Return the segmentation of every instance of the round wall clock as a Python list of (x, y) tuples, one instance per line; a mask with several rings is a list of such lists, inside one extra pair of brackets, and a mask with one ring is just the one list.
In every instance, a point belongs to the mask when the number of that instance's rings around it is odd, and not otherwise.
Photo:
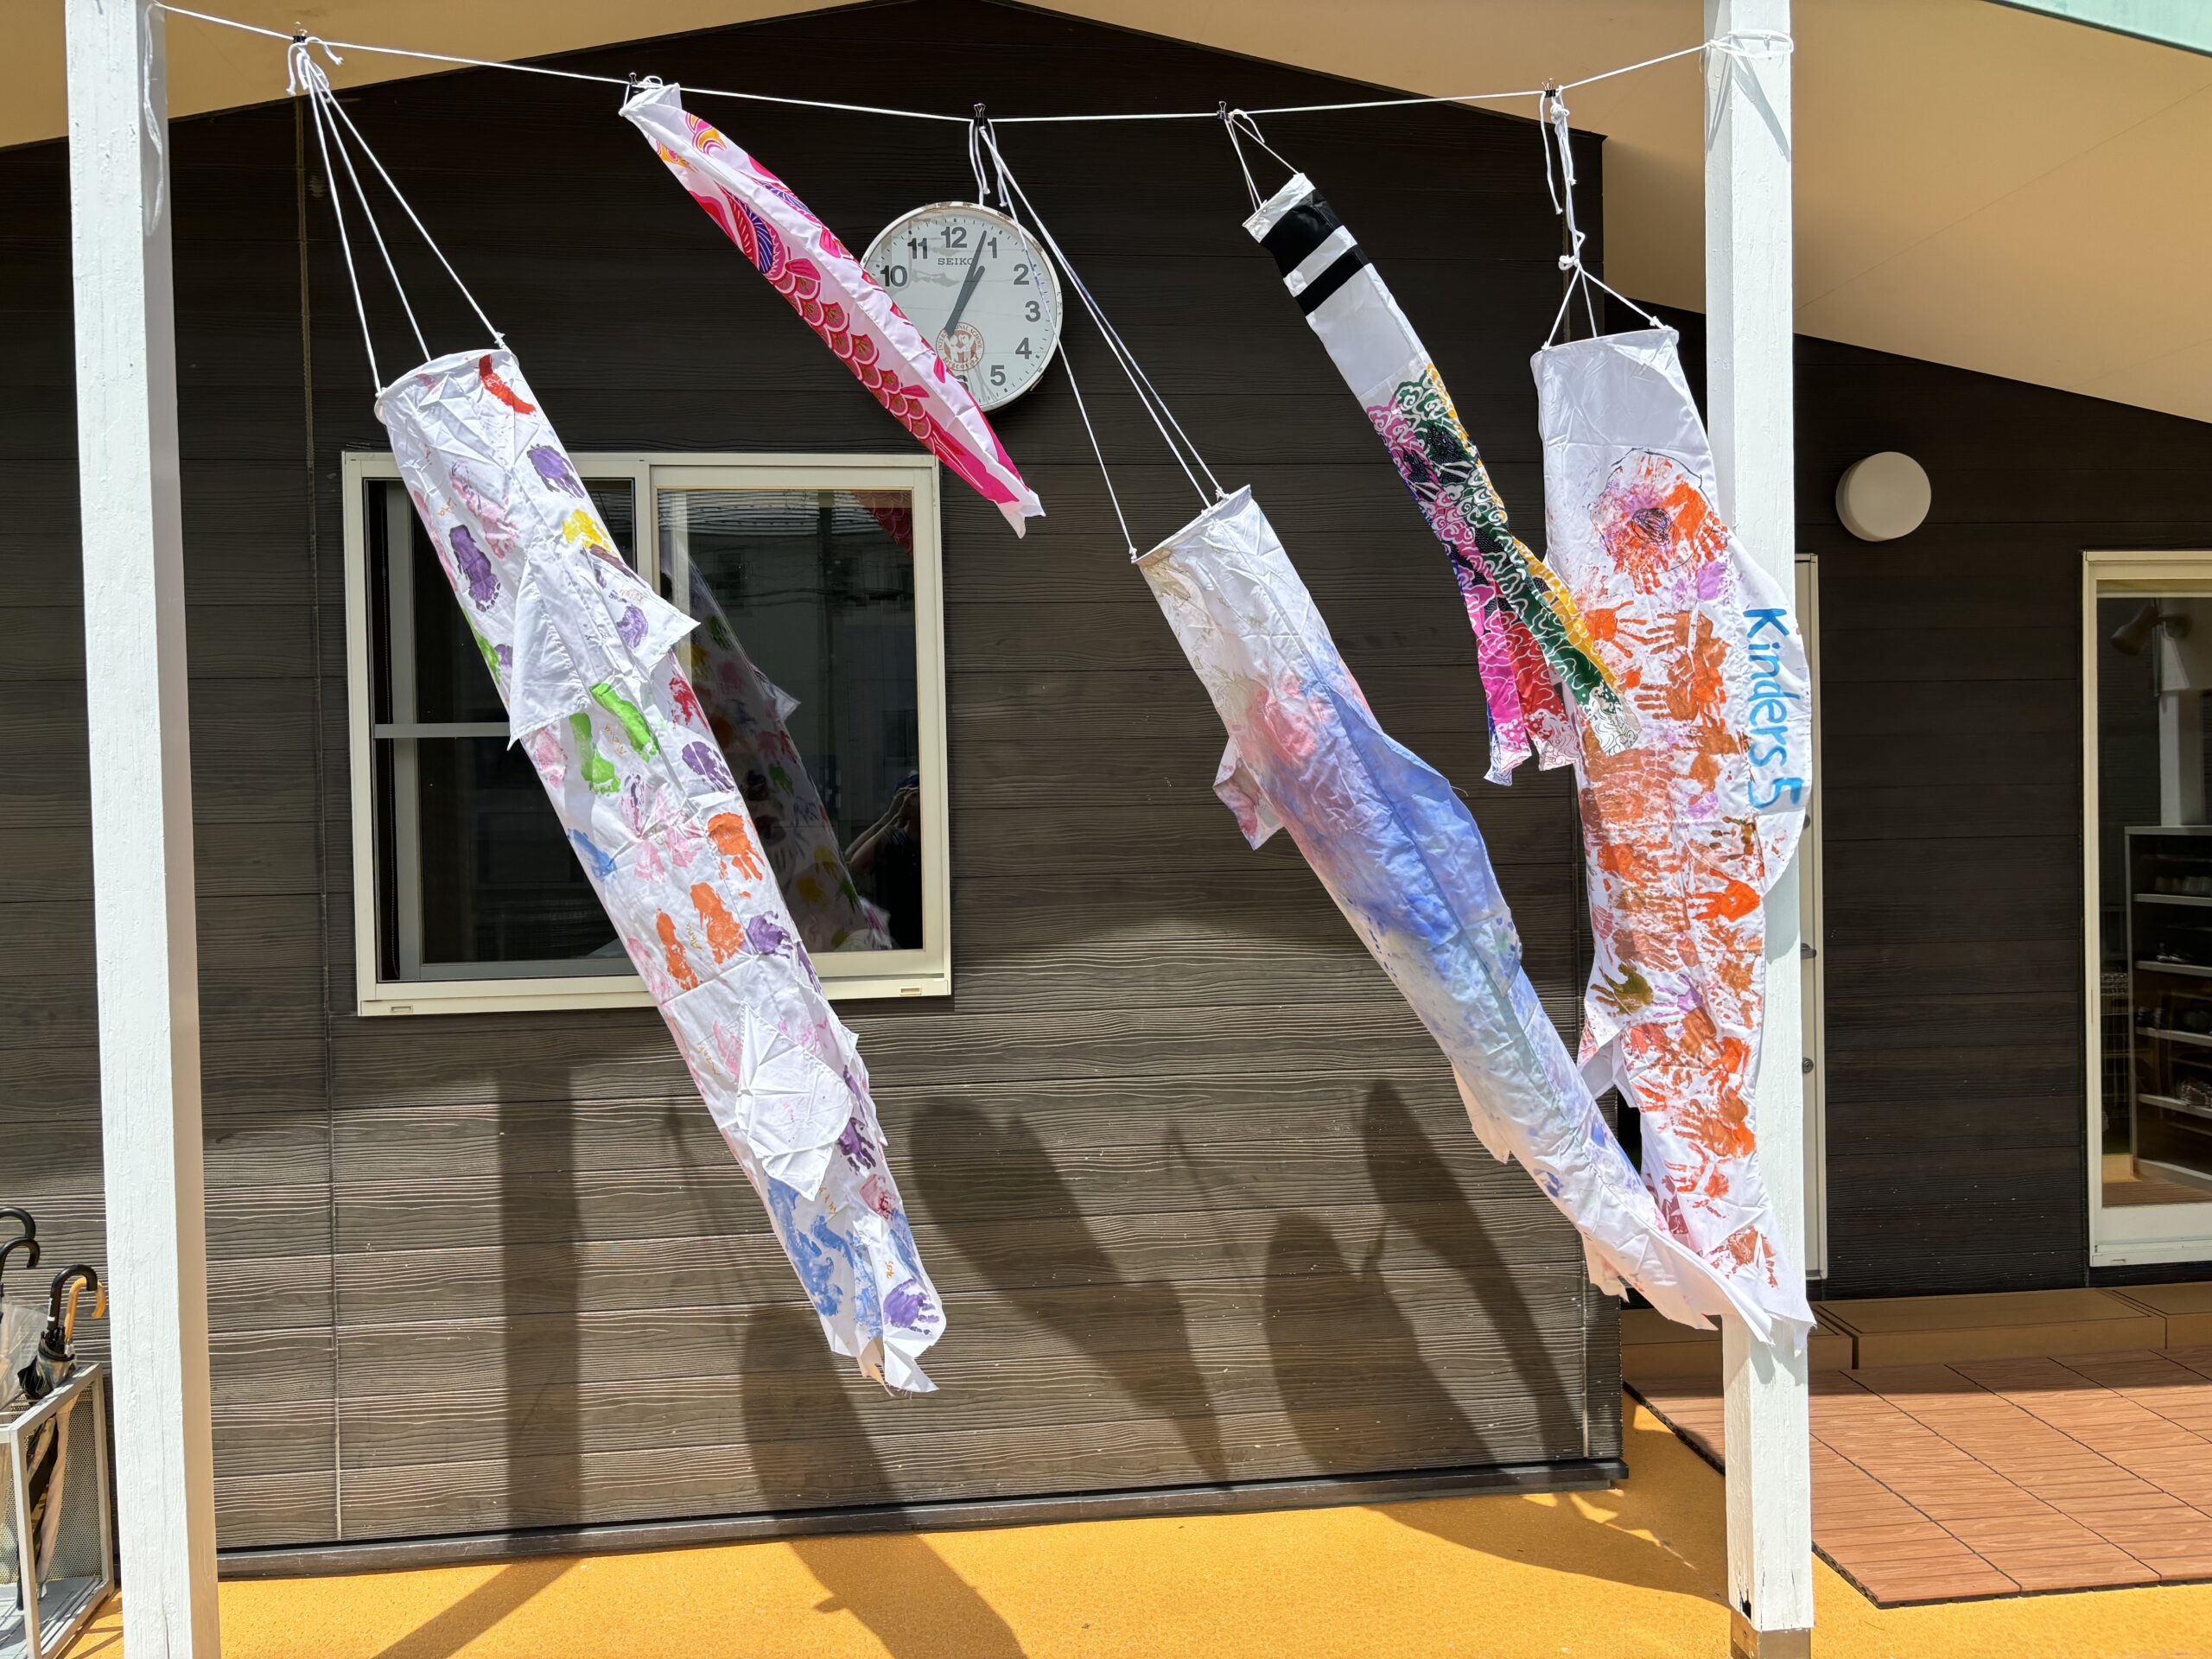
[(1036, 385), (1057, 348), (1062, 321), (1061, 291), (1056, 270), (1037, 245), (1009, 218), (987, 207), (967, 202), (943, 202), (920, 207), (897, 219), (879, 233), (865, 253), (864, 264), (987, 412), (1007, 404)]

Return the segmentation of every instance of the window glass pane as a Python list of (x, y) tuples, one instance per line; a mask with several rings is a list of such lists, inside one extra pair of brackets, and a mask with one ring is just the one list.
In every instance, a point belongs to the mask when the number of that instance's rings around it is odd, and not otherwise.
[(573, 849), (562, 834), (526, 753), (503, 736), (423, 741), (419, 754), (422, 960), (427, 974), (451, 965), (551, 962), (599, 957), (594, 967), (621, 972), (628, 960)]
[[(367, 506), (373, 766), (380, 974), (397, 980), (627, 972), (626, 959), (521, 749), (508, 747), (505, 715), (475, 634), (453, 594), (431, 537), (397, 481), (371, 482)], [(584, 480), (616, 548), (635, 565), (634, 485), (627, 479)]]
[(2208, 810), (2206, 695), (2212, 690), (2212, 593), (2201, 582), (2101, 590), (2096, 607), (2100, 997), (2104, 1204), (2120, 1207), (2212, 1200), (2212, 810)]
[(912, 495), (905, 491), (709, 488), (661, 489), (658, 506), (663, 588), (701, 622), (690, 648), (695, 688), (748, 804), (803, 938), (814, 951), (923, 948), (924, 803), (920, 768)]

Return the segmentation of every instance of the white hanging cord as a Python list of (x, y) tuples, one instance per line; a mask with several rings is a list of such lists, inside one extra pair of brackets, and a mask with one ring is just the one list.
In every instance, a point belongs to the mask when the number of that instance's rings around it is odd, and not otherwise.
[(1127, 550), (1132, 561), (1140, 556), (1095, 429), (1072, 367), (1071, 355), (1064, 340), (1060, 353), (1061, 360), (1111, 505), (1124, 538)]
[[(318, 145), (338, 226), (343, 255), (362, 333), (373, 384), (382, 387), (384, 382), (376, 359), (365, 304), (351, 251), (350, 240), (336, 175), (330, 162), (330, 147), (320, 99), (309, 92), (309, 106), (315, 127)], [(296, 88), (298, 60), (293, 60)]]
[(1026, 210), (1058, 265), (1082, 301), (1170, 449), (1203, 503), (1208, 499), (1190, 467), (1193, 461), (1213, 487), (1216, 500), (1226, 494), (1218, 480), (1106, 315), (1071, 264), (998, 150), (994, 135), (987, 123), (982, 135), (1001, 181)]
[[(341, 120), (404, 212), (497, 345), (505, 346), (504, 336), (489, 318), (376, 155), (332, 91), (327, 77), (317, 68), (321, 97), (336, 118)], [(430, 354), (425, 343), (423, 351), (426, 358)]]
[[(1576, 293), (1580, 293), (1593, 336), (1605, 332), (1599, 323), (1592, 289), (1603, 291), (1642, 315), (1654, 328), (1666, 326), (1657, 316), (1607, 284), (1589, 270), (1581, 254), (1587, 235), (1580, 229), (1575, 217), (1573, 194), (1576, 182), (1567, 107), (1558, 89), (1546, 89), (1540, 104), (1540, 132), (1544, 146), (1547, 184), (1555, 212), (1564, 219), (1569, 250), (1560, 256), (1560, 268), (1567, 276), (1565, 291), (1545, 342), (1547, 346), (1555, 343)], [(1558, 154), (1558, 168), (1555, 180), (1552, 156), (1555, 147)]]
[[(1777, 31), (1742, 30), (1661, 55), (1559, 85), (1557, 91), (1570, 91), (1701, 54), (1719, 53), (1743, 61), (1787, 55), (1794, 48), (1789, 35)], [(463, 67), (493, 69), (628, 88), (629, 78), (359, 42), (325, 42), (325, 48)], [(1400, 97), (1345, 102), (1263, 107), (1248, 111), (1253, 116), (1338, 112), (1443, 104), (1475, 104), (1541, 98), (1549, 88), (1534, 87), (1464, 94)], [(686, 85), (686, 94), (896, 118), (968, 124), (971, 117)], [(995, 118), (1001, 124), (1206, 120), (1220, 118), (1218, 110), (1060, 114)], [(154, 0), (168, 14), (290, 43), (294, 36), (287, 32)]]
[(1262, 199), (1244, 156), (1236, 126), (1224, 104), (1222, 118), (1226, 133), (1247, 188), (1252, 206), (1255, 212), (1263, 206)]
[(1263, 206), (1263, 199), (1254, 179), (1243, 153), (1239, 132), (1249, 137), (1261, 149), (1294, 175), (1299, 170), (1268, 143), (1251, 114), (1241, 109), (1231, 109), (1224, 103), (1219, 113), (1255, 211)]
[[(367, 226), (424, 359), (432, 355), (369, 200), (334, 117), (330, 124), (329, 133)], [(288, 57), (289, 83), (306, 93), (317, 114), (319, 143), (325, 111), (337, 110), (327, 76), (308, 54), (310, 46), (322, 44), (312, 36), (296, 41)], [(336, 177), (328, 173), (328, 148), (325, 149), (325, 164), (335, 205), (340, 198)], [(359, 285), (355, 282), (357, 305), (359, 302)]]
[[(1071, 344), (1064, 338), (1059, 356), (1114, 512), (1132, 562), (1140, 556), (1073, 367)], [(1033, 264), (1040, 264), (1045, 257), (1027, 229), (1007, 185), (1007, 176), (1001, 162), (998, 175), (998, 194), (1001, 204), (1027, 245)], [(982, 154), (988, 139), (978, 106), (978, 121), (971, 123), (969, 137), (971, 161), (976, 170), (979, 197), (983, 195)]]
[[(1558, 85), (1556, 90), (1569, 91), (1711, 51), (1742, 60), (1786, 56), (1795, 48), (1790, 36), (1777, 31), (1740, 30), (1669, 53)], [(1474, 104), (1540, 98), (1551, 87), (1528, 88), (1462, 94), (1390, 98), (1346, 102), (1261, 107), (1249, 111), (1249, 115), (1283, 115), (1358, 111), (1442, 104)], [(1115, 114), (1076, 114), (998, 118), (1001, 124), (1103, 121), (1179, 120), (1216, 118), (1217, 111), (1189, 111)]]
[[(590, 73), (518, 62), (485, 60), (451, 54), (415, 50), (359, 42), (339, 41), (320, 43), (349, 51), (467, 67), (497, 69), (555, 78), (629, 87), (629, 78)], [(842, 111), (947, 122), (964, 122), (968, 118), (930, 112), (687, 86), (688, 95), (727, 98)], [(289, 42), (294, 37), (287, 32), (155, 1), (163, 10), (172, 15)]]
[(1136, 391), (1141, 404), (1203, 505), (1208, 499), (1175, 437), (1169, 433), (1172, 415), (1166, 415), (1164, 404), (1155, 407), (1156, 394), (1096, 301), (1076, 271), (997, 151), (994, 137), (986, 124), (982, 140), (992, 154), (1002, 188), (1011, 192), (1007, 198), (1010, 214), (1027, 234), (1027, 228), (1013, 208), (1015, 200), (1027, 213), (1055, 261), (1085, 307), (1108, 349)]
[(1190, 439), (1162, 396), (1156, 390), (1133, 351), (1128, 348), (1103, 310), (1053, 240), (1051, 232), (1003, 161), (989, 124), (986, 123), (983, 137), (998, 173), (1002, 195), (1009, 188), (1017, 193), (1050, 249), (1077, 292), (1140, 394), (1157, 408), (1155, 424), (1163, 417), (1188, 451), (1191, 459), (1213, 486), (1217, 499), (1225, 493), (1193, 441)]

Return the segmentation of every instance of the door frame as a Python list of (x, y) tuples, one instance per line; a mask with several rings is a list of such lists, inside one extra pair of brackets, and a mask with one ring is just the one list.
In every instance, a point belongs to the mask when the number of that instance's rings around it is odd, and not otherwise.
[(2082, 555), (2081, 596), (2082, 777), (2084, 1065), (2082, 1082), (2084, 1148), (2088, 1185), (2088, 1258), (2091, 1268), (2200, 1261), (2212, 1257), (2212, 1199), (2202, 1204), (2134, 1206), (2108, 1212), (2103, 1202), (2103, 1140), (2101, 991), (2102, 950), (2100, 879), (2098, 672), (2096, 605), (2100, 582), (2201, 580), (2212, 595), (2212, 550), (2088, 550)]

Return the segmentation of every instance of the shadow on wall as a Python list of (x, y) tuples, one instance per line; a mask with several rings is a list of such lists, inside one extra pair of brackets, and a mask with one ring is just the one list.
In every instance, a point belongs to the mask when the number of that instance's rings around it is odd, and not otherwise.
[(940, 1155), (916, 1161), (913, 1173), (930, 1217), (975, 1271), (1016, 1306), (1097, 1362), (1125, 1395), (1147, 1414), (1171, 1422), (1204, 1480), (1230, 1479), (1229, 1460), (1209, 1393), (1192, 1354), (1185, 1309), (1173, 1285), (1163, 1281), (1132, 1282), (1124, 1278), (1084, 1217), (1077, 1198), (1034, 1130), (1017, 1115), (1000, 1125), (970, 1107), (938, 1102), (925, 1109), (911, 1135), (912, 1145), (936, 1148), (977, 1147), (981, 1154), (956, 1160)]
[[(1377, 1082), (1368, 1095), (1360, 1126), (1368, 1175), (1388, 1219), (1411, 1232), (1431, 1254), (1465, 1281), (1471, 1296), (1487, 1315), (1525, 1391), (1536, 1405), (1541, 1446), (1537, 1456), (1582, 1456), (1586, 1378), (1562, 1376), (1531, 1307), (1504, 1256), (1491, 1239), (1482, 1214), (1394, 1085)], [(1527, 1179), (1516, 1168), (1513, 1179)]]
[[(847, 1389), (856, 1384), (824, 1342), (818, 1320), (805, 1308), (775, 1305), (757, 1309), (748, 1318), (745, 1333), (742, 1405), (747, 1441), (760, 1489), (769, 1504), (799, 1510), (843, 1503), (897, 1502), (897, 1489), (852, 1405)], [(829, 1594), (815, 1611), (856, 1618), (894, 1659), (1021, 1659), (1024, 1652), (1013, 1630), (920, 1535), (886, 1533), (868, 1535), (791, 1539), (788, 1545)]]
[(505, 1509), (506, 1525), (572, 1524), (583, 1518), (580, 1312), (582, 1215), (576, 1188), (575, 1122), (565, 1084), (555, 1099), (517, 1098), (503, 1081), (498, 1104), (501, 1328), (507, 1347), (504, 1357)]
[(1275, 1223), (1266, 1255), (1265, 1312), (1270, 1364), (1292, 1429), (1318, 1471), (1332, 1475), (1382, 1472), (1403, 1459), (1389, 1453), (1409, 1444), (1429, 1447), (1440, 1460), (1478, 1465), (1491, 1460), (1485, 1442), (1421, 1356), (1415, 1332), (1387, 1287), (1379, 1263), (1385, 1239), (1379, 1235), (1365, 1262), (1352, 1268), (1332, 1231), (1309, 1215), (1291, 1214)]

